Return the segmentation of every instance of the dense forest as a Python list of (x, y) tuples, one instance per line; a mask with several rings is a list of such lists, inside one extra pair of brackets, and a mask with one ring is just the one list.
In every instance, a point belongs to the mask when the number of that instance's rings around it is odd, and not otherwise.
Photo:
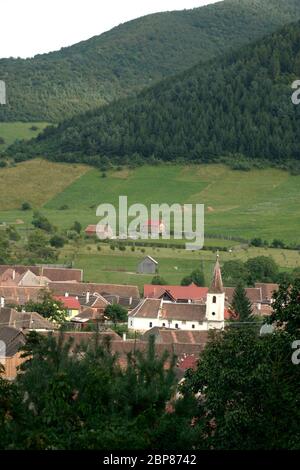
[(224, 0), (226, 1), (197, 9), (154, 14), (121, 25), (104, 34), (56, 52), (36, 56), (30, 59), (10, 58), (0, 60), (0, 79), (6, 81), (8, 94), (8, 105), (0, 107), (0, 121), (40, 121), (54, 122), (133, 94), (162, 79), (181, 72), (199, 63), (213, 58), (276, 30), (287, 23), (300, 19), (300, 4), (298, 0)]
[(292, 82), (300, 76), (300, 23), (294, 23), (252, 45), (231, 53), (222, 60), (213, 60), (204, 67), (199, 65), (175, 78), (168, 79), (153, 87), (142, 92), (135, 98), (130, 98), (72, 118), (61, 123), (56, 127), (49, 127), (33, 141), (15, 144), (7, 152), (18, 161), (42, 154), (52, 160), (86, 162), (99, 165), (108, 160), (129, 163), (155, 159), (170, 161), (177, 159), (199, 162), (209, 162), (226, 155), (237, 157), (242, 154), (250, 160), (266, 159), (275, 162), (284, 162), (289, 159), (300, 159), (300, 150), (298, 140), (300, 120), (300, 107), (291, 104)]

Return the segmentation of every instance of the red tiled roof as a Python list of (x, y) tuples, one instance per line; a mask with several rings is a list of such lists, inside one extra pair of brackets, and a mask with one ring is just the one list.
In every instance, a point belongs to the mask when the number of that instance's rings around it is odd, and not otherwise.
[[(262, 300), (262, 296), (261, 289), (259, 288), (247, 288), (245, 289), (247, 296), (252, 303), (260, 303)], [(225, 290), (225, 297), (229, 304), (232, 302), (233, 296), (235, 289), (236, 288), (230, 287), (226, 287)]]
[(56, 282), (49, 283), (49, 288), (53, 293), (55, 295), (64, 295), (66, 292), (70, 294), (70, 296), (80, 296), (89, 292), (93, 295), (93, 293), (97, 292), (103, 296), (108, 295), (119, 295), (120, 297), (135, 298), (139, 298), (140, 296), (139, 291), (137, 286), (125, 285), (108, 284), (86, 283), (78, 283), (66, 282), (62, 283)]
[(54, 296), (55, 299), (59, 301), (63, 304), (65, 308), (75, 310), (80, 310), (80, 304), (78, 300), (74, 297), (56, 296)]
[(274, 283), (256, 283), (255, 286), (255, 288), (257, 288), (261, 289), (262, 295), (262, 300), (272, 301), (273, 293), (278, 291), (279, 287), (279, 285)]
[(54, 282), (59, 281), (74, 281), (78, 282), (82, 281), (83, 273), (82, 269), (66, 268), (59, 268), (48, 266), (35, 266), (13, 265), (14, 266), (6, 265), (0, 265), (0, 275), (9, 269), (10, 270), (15, 270), (16, 274), (21, 275), (29, 270), (37, 276), (44, 276)]
[(177, 366), (178, 366), (179, 369), (185, 371), (189, 369), (191, 369), (195, 370), (197, 367), (197, 363), (199, 358), (193, 355), (188, 355), (179, 361)]
[(144, 285), (144, 298), (158, 298), (163, 297), (164, 293), (168, 293), (176, 300), (180, 299), (183, 300), (202, 300), (206, 299), (208, 288), (206, 287), (198, 287), (193, 283), (188, 286), (165, 285), (161, 286), (148, 284)]

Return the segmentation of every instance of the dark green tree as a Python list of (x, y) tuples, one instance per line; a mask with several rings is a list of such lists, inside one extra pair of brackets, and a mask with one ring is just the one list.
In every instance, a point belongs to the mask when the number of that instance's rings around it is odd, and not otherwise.
[(222, 267), (222, 275), (225, 286), (237, 286), (241, 282), (245, 284), (248, 283), (249, 273), (244, 263), (240, 260), (228, 260), (230, 261), (225, 261)]
[(253, 284), (256, 282), (276, 282), (277, 277), (279, 271), (278, 266), (272, 257), (263, 256), (259, 256), (254, 258), (249, 259), (245, 264), (245, 266), (249, 273), (249, 283)]
[(33, 215), (32, 225), (36, 228), (43, 230), (50, 233), (54, 231), (54, 228), (47, 218), (43, 215), (36, 211)]
[(273, 294), (274, 303), (272, 304), (273, 312), (269, 319), (269, 323), (274, 323), (277, 327), (284, 328), (288, 332), (295, 335), (299, 335), (300, 327), (300, 278), (297, 278), (292, 285), (288, 284), (282, 284), (277, 292)]
[(183, 286), (187, 286), (192, 284), (193, 283), (200, 287), (204, 287), (205, 285), (205, 279), (204, 275), (202, 271), (198, 269), (195, 269), (191, 274), (187, 276), (182, 279), (181, 284)]
[(252, 321), (252, 316), (253, 307), (251, 302), (248, 297), (245, 289), (240, 282), (235, 289), (232, 300), (231, 305), (232, 310), (237, 314), (240, 322), (247, 322)]
[(166, 280), (162, 277), (158, 275), (157, 275), (153, 277), (151, 283), (153, 285), (166, 285), (168, 284)]
[(128, 313), (126, 309), (120, 305), (118, 304), (111, 304), (113, 305), (108, 305), (105, 309), (104, 313), (107, 318), (114, 323), (115, 327), (117, 325), (115, 324), (122, 322), (126, 322)]
[(287, 333), (282, 331), (260, 337), (253, 328), (229, 328), (222, 332), (214, 332), (206, 348), (200, 358), (197, 370), (188, 372), (183, 387), (184, 393), (196, 393), (198, 397), (198, 412), (195, 420), (202, 436), (198, 443), (198, 447), (213, 450), (300, 449), (300, 443), (300, 399), (298, 391), (300, 376), (300, 368), (292, 363), (292, 337)]

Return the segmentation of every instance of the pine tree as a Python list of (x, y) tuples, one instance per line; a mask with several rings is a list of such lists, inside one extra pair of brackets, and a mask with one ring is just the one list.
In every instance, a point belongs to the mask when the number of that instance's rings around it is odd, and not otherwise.
[(252, 305), (247, 295), (246, 291), (241, 283), (239, 283), (236, 288), (233, 295), (232, 303), (231, 305), (234, 312), (239, 315), (239, 320), (242, 322), (251, 321), (252, 319), (251, 315), (252, 313)]

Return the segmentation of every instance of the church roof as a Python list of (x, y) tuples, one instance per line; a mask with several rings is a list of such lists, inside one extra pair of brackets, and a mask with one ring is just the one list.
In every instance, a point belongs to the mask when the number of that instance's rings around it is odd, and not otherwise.
[(219, 261), (219, 256), (218, 254), (214, 270), (213, 278), (212, 283), (209, 290), (209, 293), (216, 294), (225, 292), (224, 291), (224, 290), (222, 278), (221, 269)]

